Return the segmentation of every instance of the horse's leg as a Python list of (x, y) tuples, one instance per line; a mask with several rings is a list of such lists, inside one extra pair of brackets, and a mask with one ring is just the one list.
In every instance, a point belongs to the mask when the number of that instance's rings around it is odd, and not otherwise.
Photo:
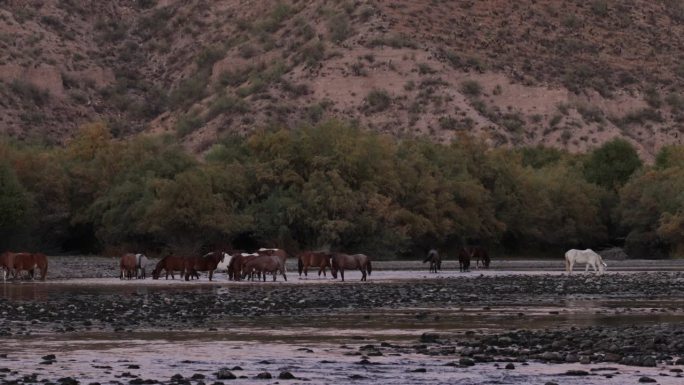
[(214, 270), (210, 270), (209, 273), (209, 281), (212, 281), (213, 271)]
[(344, 270), (340, 269), (340, 274), (342, 282), (344, 282)]

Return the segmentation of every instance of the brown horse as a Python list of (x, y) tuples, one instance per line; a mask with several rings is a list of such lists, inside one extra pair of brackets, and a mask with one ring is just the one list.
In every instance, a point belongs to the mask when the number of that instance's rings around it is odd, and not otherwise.
[(298, 256), (298, 266), (299, 276), (301, 276), (303, 271), (305, 276), (308, 276), (308, 267), (319, 267), (318, 276), (322, 274), (326, 277), (326, 267), (330, 269), (330, 260), (331, 254), (327, 252), (323, 252), (305, 251)]
[(244, 266), (249, 259), (255, 258), (259, 256), (258, 254), (241, 253), (233, 255), (228, 266), (228, 275), (230, 280), (238, 281), (241, 280)]
[(243, 272), (243, 278), (248, 275), (253, 278), (255, 273), (259, 273), (265, 282), (266, 278), (266, 273), (271, 273), (273, 276), (273, 281), (276, 281), (278, 270), (282, 274), (285, 281), (287, 281), (285, 267), (282, 259), (275, 255), (264, 255), (248, 259), (244, 265)]
[(283, 265), (285, 265), (289, 256), (289, 255), (286, 251), (282, 249), (264, 248), (260, 248), (257, 252), (259, 255), (276, 256), (282, 261)]
[(465, 247), (460, 247), (458, 251), (459, 269), (461, 272), (465, 272), (469, 271), (470, 261), (472, 256), (472, 252), (469, 248)]
[(484, 269), (488, 269), (491, 261), (490, 257), (486, 249), (481, 246), (472, 246), (471, 251), (472, 256), (476, 261), (476, 266), (478, 269), (481, 262)]
[(179, 271), (181, 278), (185, 272), (185, 258), (180, 256), (174, 255), (168, 255), (158, 262), (155, 268), (152, 272), (153, 279), (159, 279), (160, 274), (163, 269), (166, 274), (166, 278), (167, 280), (170, 272), (172, 279), (175, 279), (174, 271)]
[(372, 270), (371, 262), (368, 256), (361, 254), (350, 255), (341, 253), (333, 253), (331, 260), (331, 274), (335, 279), (339, 270), (342, 281), (344, 281), (344, 269), (358, 269), (361, 271), (362, 275), (361, 281), (367, 281), (367, 274), (370, 275)]
[(429, 271), (432, 272), (437, 273), (437, 271), (441, 269), (441, 257), (437, 251), (438, 250), (432, 249), (428, 252), (428, 253), (426, 257), (423, 261), (423, 263), (430, 262)]
[(121, 256), (119, 265), (120, 269), (120, 280), (125, 278), (131, 280), (135, 274), (137, 276), (138, 259), (135, 254), (128, 253)]
[(15, 253), (10, 252), (6, 252), (0, 255), (0, 268), (2, 271), (3, 277), (3, 281), (6, 281), (7, 277), (14, 274), (14, 257)]
[(189, 282), (190, 275), (198, 275), (197, 272), (204, 271), (208, 271), (209, 280), (212, 281), (214, 271), (220, 262), (224, 260), (224, 252), (211, 252), (203, 256), (190, 257), (185, 259), (185, 280)]
[(47, 257), (41, 253), (16, 253), (13, 257), (13, 265), (12, 267), (16, 276), (19, 276), (22, 270), (28, 271), (30, 279), (34, 279), (35, 275), (35, 269), (39, 269), (41, 273), (41, 280), (45, 280), (47, 274), (48, 264)]

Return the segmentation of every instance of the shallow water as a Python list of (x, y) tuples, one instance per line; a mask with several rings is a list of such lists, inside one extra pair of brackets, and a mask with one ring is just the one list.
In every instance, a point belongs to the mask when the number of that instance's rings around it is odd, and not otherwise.
[[(249, 377), (228, 382), (240, 384), (255, 383), (254, 376), (265, 370), (275, 376), (285, 370), (292, 372), (300, 380), (274, 380), (267, 382), (321, 384), (350, 382), (350, 376), (360, 376), (353, 383), (473, 384), (488, 383), (511, 384), (557, 382), (561, 384), (615, 384), (636, 383), (643, 374), (657, 379), (659, 384), (680, 384), (683, 380), (670, 371), (671, 367), (643, 368), (604, 363), (600, 365), (515, 363), (515, 370), (503, 370), (504, 364), (485, 363), (465, 368), (444, 365), (459, 359), (458, 355), (437, 357), (396, 351), (379, 357), (368, 357), (374, 365), (360, 365), (359, 346), (384, 342), (406, 346), (418, 344), (421, 333), (432, 332), (458, 339), (467, 339), (469, 335), (495, 333), (507, 330), (684, 323), (684, 299), (680, 296), (639, 296), (614, 294), (607, 295), (539, 295), (526, 298), (503, 298), (462, 307), (420, 306), (413, 302), (397, 307), (377, 307), (366, 309), (339, 308), (324, 314), (305, 314), (222, 319), (206, 325), (204, 330), (162, 330), (156, 329), (117, 333), (96, 331), (60, 334), (44, 331), (40, 334), (4, 337), (0, 345), (0, 353), (8, 353), (7, 358), (0, 358), (0, 368), (10, 368), (10, 373), (0, 372), (0, 383), (36, 373), (38, 381), (45, 378), (53, 381), (66, 376), (76, 377), (81, 383), (117, 381), (127, 383), (135, 376), (167, 382), (176, 373), (188, 378), (197, 373), (205, 375), (207, 384), (215, 380), (214, 373), (218, 368), (239, 366), (244, 369), (233, 374)], [(146, 296), (151, 294), (196, 292), (227, 296), (242, 286), (249, 287), (255, 283), (228, 283), (220, 276), (217, 282), (141, 281), (120, 281), (116, 279), (92, 279), (4, 284), (0, 289), (0, 300), (37, 302), (74, 297), (86, 298), (110, 294)], [(422, 279), (436, 277), (418, 272), (377, 272), (368, 284)], [(315, 278), (258, 284), (276, 288), (282, 285), (325, 284), (333, 281)], [(586, 370), (596, 375), (578, 377), (564, 376), (566, 370)], [(57, 355), (57, 361), (49, 365), (41, 364), (41, 357), (51, 353)], [(456, 273), (438, 276), (449, 279), (479, 276), (479, 272), (460, 275)], [(615, 368), (610, 370), (595, 370), (603, 367)], [(140, 368), (128, 368), (132, 363)]]
[[(480, 364), (467, 368), (445, 366), (454, 359), (411, 354), (399, 354), (371, 358), (372, 365), (360, 365), (360, 356), (345, 355), (358, 351), (359, 342), (338, 336), (326, 341), (299, 336), (299, 342), (287, 343), (249, 338), (239, 339), (232, 333), (211, 333), (186, 331), (175, 333), (132, 333), (124, 336), (117, 334), (92, 334), (68, 338), (23, 338), (4, 341), (3, 350), (11, 352), (6, 359), (0, 359), (0, 367), (6, 367), (14, 371), (3, 379), (9, 380), (36, 373), (38, 380), (46, 378), (54, 380), (66, 376), (78, 378), (82, 383), (116, 381), (128, 382), (133, 376), (167, 382), (174, 373), (188, 378), (197, 373), (205, 375), (209, 381), (219, 368), (239, 366), (244, 370), (233, 370), (234, 375), (249, 377), (229, 382), (240, 384), (254, 383), (254, 376), (265, 371), (275, 376), (282, 371), (291, 371), (299, 380), (279, 381), (283, 383), (344, 383), (350, 380), (350, 376), (361, 376), (354, 383), (364, 384), (393, 382), (418, 384), (539, 383), (554, 381), (565, 384), (614, 384), (635, 383), (640, 376), (646, 375), (658, 378), (659, 384), (679, 384), (683, 380), (668, 372), (669, 367), (651, 368), (638, 368), (619, 365), (592, 365), (570, 364), (548, 365), (533, 362), (526, 364), (515, 363), (515, 370), (503, 370), (504, 364)], [(584, 370), (596, 375), (580, 377), (563, 376), (566, 370)], [(41, 365), (41, 356), (49, 353), (57, 354), (57, 361), (50, 365)], [(613, 369), (590, 372), (607, 366)], [(367, 339), (363, 345), (377, 341)], [(606, 378), (601, 374), (610, 374), (613, 378)], [(426, 372), (413, 372), (423, 368)], [(140, 367), (129, 367), (132, 363)], [(668, 377), (657, 377), (667, 373)]]

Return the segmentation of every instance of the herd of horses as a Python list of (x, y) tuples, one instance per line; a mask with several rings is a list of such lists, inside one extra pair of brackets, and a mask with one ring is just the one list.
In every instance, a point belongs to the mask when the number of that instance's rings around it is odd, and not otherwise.
[[(177, 272), (181, 279), (188, 281), (195, 278), (199, 278), (199, 272), (207, 272), (211, 282), (215, 271), (226, 272), (229, 279), (235, 281), (260, 279), (265, 281), (267, 275), (271, 275), (275, 282), (278, 275), (282, 275), (283, 280), (287, 281), (286, 260), (290, 257), (289, 253), (281, 249), (270, 249), (262, 248), (253, 253), (247, 253), (239, 251), (226, 252), (222, 251), (214, 251), (201, 256), (189, 256), (169, 255), (162, 258), (152, 271), (152, 279), (159, 279), (163, 274), (167, 280), (170, 275), (173, 280)], [(299, 274), (307, 276), (309, 267), (316, 267), (320, 270), (317, 274), (326, 276), (326, 268), (330, 269), (332, 277), (337, 279), (338, 273), (343, 282), (345, 270), (357, 269), (362, 273), (361, 281), (366, 281), (372, 270), (372, 265), (369, 257), (363, 254), (348, 254), (333, 252), (309, 252), (302, 252), (298, 257), (298, 266)], [(120, 279), (145, 278), (145, 273), (149, 260), (142, 254), (125, 254), (120, 261)]]
[[(200, 256), (191, 256), (167, 255), (158, 262), (151, 273), (153, 279), (159, 279), (163, 273), (167, 280), (170, 274), (173, 280), (176, 272), (187, 281), (200, 278), (199, 272), (208, 272), (208, 279), (212, 282), (214, 271), (220, 271), (227, 273), (229, 279), (235, 281), (260, 279), (265, 281), (267, 275), (271, 275), (275, 282), (279, 274), (287, 281), (286, 261), (291, 255), (284, 250), (262, 248), (253, 253), (216, 251)], [(318, 268), (318, 276), (327, 276), (326, 269), (330, 269), (333, 278), (340, 276), (343, 282), (345, 271), (357, 269), (362, 273), (361, 281), (365, 281), (372, 272), (371, 258), (363, 254), (348, 254), (336, 252), (316, 251), (304, 251), (297, 256), (299, 276), (308, 276), (308, 268)], [(35, 279), (36, 271), (40, 271), (40, 279), (45, 280), (48, 267), (47, 257), (43, 253), (11, 252), (0, 253), (0, 268), (4, 282), (8, 277), (21, 278), (23, 272), (27, 272), (30, 279)], [(599, 254), (590, 249), (582, 250), (571, 249), (565, 253), (565, 271), (571, 275), (575, 263), (584, 263), (586, 272), (591, 266), (596, 274), (603, 274), (607, 265)], [(128, 254), (121, 256), (119, 264), (119, 279), (145, 279), (151, 262), (144, 254)], [(469, 272), (471, 260), (475, 259), (477, 268), (489, 268), (491, 259), (486, 249), (480, 246), (459, 247), (457, 252), (460, 272)], [(437, 250), (431, 249), (422, 263), (429, 263), (429, 271), (436, 273), (441, 269), (442, 258)]]
[[(485, 269), (489, 268), (491, 261), (489, 254), (485, 248), (481, 246), (461, 246), (457, 251), (457, 255), (459, 263), (459, 271), (466, 272), (470, 271), (470, 264), (473, 259), (476, 261), (476, 267), (480, 269), (480, 264)], [(441, 268), (442, 259), (438, 251), (434, 249), (431, 249), (423, 261), (423, 264), (429, 262), (429, 271), (436, 274)]]

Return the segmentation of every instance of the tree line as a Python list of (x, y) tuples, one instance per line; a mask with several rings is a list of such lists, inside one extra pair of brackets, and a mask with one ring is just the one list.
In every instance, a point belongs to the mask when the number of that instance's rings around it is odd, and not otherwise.
[(555, 253), (567, 248), (624, 246), (631, 257), (676, 257), (684, 253), (684, 150), (680, 147), (664, 147), (653, 166), (644, 166), (630, 143), (616, 139), (587, 154), (577, 155), (549, 148), (490, 149), (478, 140), (463, 136), (446, 145), (424, 139), (396, 138), (366, 131), (346, 122), (332, 121), (313, 126), (260, 130), (246, 137), (227, 135), (200, 158), (184, 150), (174, 136), (139, 136), (126, 140), (113, 139), (104, 123), (87, 124), (66, 146), (41, 146), (0, 139), (0, 247), (62, 253), (117, 253), (129, 250), (193, 253), (217, 247), (247, 248), (273, 245), (291, 250), (328, 249), (366, 253), (378, 258), (416, 257), (434, 246), (447, 252), (466, 244), (480, 244), (508, 254)]

